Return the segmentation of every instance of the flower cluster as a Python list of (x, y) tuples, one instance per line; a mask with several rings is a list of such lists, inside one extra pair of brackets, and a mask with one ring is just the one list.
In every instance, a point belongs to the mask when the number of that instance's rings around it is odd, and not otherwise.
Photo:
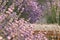
[[(1, 3), (3, 3), (0, 8), (1, 11), (2, 9), (1, 13), (2, 12), (6, 13), (4, 12), (9, 13), (16, 12), (16, 14), (19, 14), (17, 15), (23, 17), (21, 15), (29, 14), (27, 15), (27, 19), (28, 19), (30, 23), (32, 23), (36, 22), (39, 18), (42, 12), (42, 10), (41, 10), (39, 5), (37, 1), (36, 3), (36, 0), (12, 0), (14, 1), (10, 0), (6, 1), (7, 0), (3, 0), (3, 2)], [(26, 17), (25, 15), (24, 19)], [(5, 5), (4, 3), (5, 1)], [(3, 4), (4, 4), (4, 5), (3, 6)], [(13, 8), (13, 6), (14, 6), (14, 7)], [(8, 10), (8, 11), (7, 12), (7, 10)]]
[[(41, 12), (41, 10), (39, 9), (40, 7), (38, 6), (38, 3), (35, 1), (34, 0), (21, 0), (21, 1), (20, 0), (14, 0), (12, 1), (12, 0), (8, 0), (8, 1), (6, 0), (4, 1), (4, 0), (2, 0), (3, 2), (2, 2), (2, 5), (1, 5), (0, 10), (2, 10), (2, 11), (0, 11), (2, 13), (0, 14), (0, 30), (2, 30), (3, 33), (4, 33), (4, 35), (6, 37), (6, 40), (47, 40), (45, 39), (46, 37), (44, 37), (44, 35), (43, 35), (38, 32), (38, 34), (35, 35), (34, 33), (33, 27), (35, 26), (32, 24), (31, 23), (34, 23), (39, 18)], [(29, 15), (27, 15), (29, 20), (28, 22), (24, 20), (24, 18), (19, 18), (19, 16), (22, 16), (20, 14), (25, 14), (23, 12), (28, 13)], [(4, 2), (7, 2), (6, 4), (3, 5)], [(2, 8), (4, 8), (4, 10)], [(6, 10), (4, 11), (4, 10)], [(17, 14), (19, 14), (17, 15)], [(29, 23), (29, 22), (31, 22)], [(3, 7), (2, 6), (3, 6)], [(41, 39), (42, 38), (42, 39)], [(3, 40), (3, 39), (2, 40)]]
[[(10, 23), (10, 22), (4, 27), (5, 31), (4, 29), (5, 33), (5, 34), (9, 40), (8, 36), (9, 37), (11, 37), (9, 38), (17, 36), (19, 39), (18, 40), (21, 38), (18, 37), (22, 36), (23, 37), (27, 35), (27, 36), (31, 35), (32, 27), (32, 25), (27, 23), (27, 22), (22, 19), (18, 20), (20, 21), (14, 20), (14, 22)], [(21, 40), (22, 40), (23, 39), (21, 39)]]
[(36, 31), (35, 33), (33, 29), (34, 25), (27, 22), (22, 19), (18, 20), (20, 21), (14, 20), (15, 21), (11, 23), (10, 21), (4, 28), (4, 31), (3, 31), (6, 36), (7, 39), (9, 40), (13, 39), (11, 40), (38, 40), (36, 39), (41, 40), (47, 40), (47, 39), (44, 34), (43, 34), (39, 32), (37, 33)]
[(25, 0), (25, 12), (29, 14), (28, 19), (29, 17), (29, 22), (32, 23), (36, 22), (39, 18), (42, 12), (42, 10), (41, 10), (39, 5), (38, 2), (31, 0)]

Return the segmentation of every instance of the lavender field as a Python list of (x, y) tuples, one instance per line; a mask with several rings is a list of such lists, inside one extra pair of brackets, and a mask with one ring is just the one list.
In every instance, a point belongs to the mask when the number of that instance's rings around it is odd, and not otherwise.
[(60, 40), (60, 0), (0, 0), (0, 40)]

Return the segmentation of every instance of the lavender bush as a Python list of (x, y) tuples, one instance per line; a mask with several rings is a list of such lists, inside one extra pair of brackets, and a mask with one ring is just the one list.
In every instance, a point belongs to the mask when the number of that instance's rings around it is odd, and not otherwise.
[[(37, 0), (2, 0), (2, 2), (0, 4), (0, 33), (1, 35), (0, 40), (44, 40), (42, 39), (47, 40), (48, 40), (45, 36), (45, 35), (41, 33), (40, 35), (40, 33), (36, 34), (37, 35), (36, 38), (34, 34), (33, 36), (34, 29), (33, 31), (33, 29), (34, 25), (32, 24), (30, 24), (36, 22), (36, 20), (38, 20), (42, 11), (41, 9), (40, 11), (40, 5), (39, 7), (38, 2), (35, 1)], [(27, 17), (28, 22), (23, 19), (27, 19), (26, 18), (21, 16), (24, 16), (24, 14), (29, 14), (25, 17)]]

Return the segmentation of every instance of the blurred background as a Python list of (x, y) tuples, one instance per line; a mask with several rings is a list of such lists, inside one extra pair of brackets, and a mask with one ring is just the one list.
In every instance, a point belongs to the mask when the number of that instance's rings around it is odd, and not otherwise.
[(42, 23), (53, 24), (57, 24), (55, 23), (60, 24), (60, 1), (58, 0), (39, 0), (39, 2), (41, 5), (43, 11), (42, 16), (37, 23)]

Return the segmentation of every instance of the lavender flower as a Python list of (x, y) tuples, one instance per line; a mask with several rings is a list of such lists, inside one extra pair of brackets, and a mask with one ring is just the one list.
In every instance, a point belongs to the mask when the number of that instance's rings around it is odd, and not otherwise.
[(35, 1), (30, 0), (32, 1), (28, 1), (25, 7), (25, 11), (29, 13), (30, 22), (33, 23), (37, 21), (35, 20), (38, 20), (42, 12), (41, 8), (40, 10), (38, 5), (39, 4)]
[[(8, 22), (4, 27), (4, 31), (3, 31), (6, 36), (7, 39), (9, 40), (13, 39), (12, 40), (16, 37), (18, 38), (15, 39), (20, 40), (18, 39), (22, 40), (24, 39), (25, 40), (32, 40), (36, 38), (35, 35), (33, 35), (34, 30), (33, 29), (34, 25), (31, 24), (25, 21), (23, 20), (25, 19), (19, 19), (21, 20), (16, 21), (18, 20), (14, 20), (14, 22)], [(41, 33), (37, 33), (39, 34), (35, 34), (37, 35), (37, 39), (41, 40), (39, 39), (43, 40), (41, 38), (44, 38), (42, 37), (41, 36), (45, 35), (44, 34), (42, 35)], [(40, 35), (40, 38), (39, 37)]]
[[(10, 34), (12, 37), (17, 36), (18, 38), (20, 34), (20, 37), (22, 33), (23, 37), (25, 36), (23, 35), (28, 35), (29, 36), (32, 30), (32, 26), (31, 28), (30, 25), (24, 22), (26, 21), (22, 20), (18, 20), (20, 21), (14, 20), (17, 22), (9, 23), (5, 26), (5, 30), (9, 33), (9, 35), (7, 34), (5, 34), (9, 36)], [(15, 23), (18, 22), (20, 23)], [(27, 25), (28, 25), (28, 26), (27, 27)]]
[[(35, 35), (33, 35), (34, 30), (33, 30), (34, 25), (29, 23), (29, 22), (33, 23), (36, 22), (36, 20), (38, 20), (41, 14), (42, 11), (40, 10), (40, 7), (38, 6), (38, 2), (36, 2), (36, 0), (21, 0), (21, 1), (20, 0), (14, 0), (10, 4), (9, 1), (11, 1), (11, 0), (8, 0), (8, 2), (7, 2), (8, 4), (6, 4), (5, 6), (2, 6), (2, 7), (7, 7), (5, 8), (6, 9), (5, 11), (7, 12), (5, 12), (4, 13), (2, 12), (2, 14), (0, 15), (0, 26), (1, 28), (4, 27), (2, 31), (3, 31), (4, 35), (7, 38), (7, 40), (37, 40), (37, 39), (40, 40), (40, 38), (42, 38), (42, 37), (39, 36), (43, 36), (42, 34), (40, 35), (40, 33), (37, 34)], [(28, 13), (27, 17), (28, 16), (29, 22), (25, 21), (24, 18), (21, 18), (18, 20), (19, 16), (21, 16), (22, 14)], [(15, 9), (15, 6), (18, 6), (17, 9)], [(18, 15), (15, 14), (19, 13)], [(43, 38), (46, 38), (46, 37), (43, 37)], [(15, 12), (14, 9), (15, 9)], [(37, 36), (37, 37), (34, 37)], [(16, 12), (16, 11), (18, 11)], [(26, 12), (24, 13), (24, 12)], [(36, 38), (38, 38), (36, 39)], [(1, 8), (2, 9), (2, 8)], [(6, 8), (7, 8), (7, 9)], [(21, 15), (20, 15), (21, 14)], [(24, 16), (24, 15), (23, 15)], [(42, 40), (42, 39), (41, 40)]]
[(0, 21), (1, 23), (4, 19), (5, 21), (5, 18), (8, 16), (4, 14), (3, 14), (1, 15), (0, 16)]

